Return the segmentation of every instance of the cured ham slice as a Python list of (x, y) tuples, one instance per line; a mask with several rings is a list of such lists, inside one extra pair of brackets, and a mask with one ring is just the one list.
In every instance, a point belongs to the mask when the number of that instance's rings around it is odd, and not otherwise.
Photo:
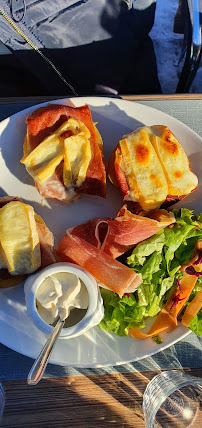
[(136, 215), (127, 210), (126, 206), (123, 206), (115, 219), (109, 222), (109, 227), (108, 232), (101, 248), (105, 252), (115, 258), (119, 257), (119, 256), (132, 248), (137, 244), (142, 241), (152, 236), (158, 231), (171, 224), (175, 222), (174, 215), (164, 210), (157, 210), (150, 214), (157, 218), (149, 218), (144, 216)]
[[(73, 184), (70, 190), (64, 184), (63, 161), (58, 165), (52, 175), (46, 179), (43, 183), (35, 182), (38, 190), (41, 195), (48, 198), (54, 198), (67, 201), (72, 199), (83, 193), (105, 197), (106, 195), (106, 180), (105, 163), (103, 153), (102, 141), (98, 131), (93, 123), (89, 107), (86, 105), (76, 108), (63, 105), (50, 105), (40, 108), (27, 117), (27, 133), (24, 145), (24, 157), (22, 161), (24, 164), (28, 155), (47, 138), (55, 132), (66, 122), (71, 118), (75, 119), (80, 123), (84, 124), (90, 134), (89, 138), (91, 155), (90, 161), (82, 183), (78, 186)], [(73, 135), (68, 131), (61, 136), (67, 139)]]
[(115, 260), (110, 256), (84, 240), (68, 231), (67, 231), (56, 253), (56, 254), (60, 259), (62, 261), (75, 263), (85, 269), (96, 278), (98, 282), (102, 284), (122, 297), (125, 292), (132, 292), (142, 283), (142, 278), (140, 274), (137, 274), (124, 265)]
[(9, 196), (2, 196), (4, 197), (0, 197), (0, 208), (1, 208), (8, 203), (14, 201), (19, 201), (21, 200), (17, 197)]
[(107, 236), (110, 225), (110, 223), (114, 220), (108, 217), (101, 218), (103, 217), (99, 217), (88, 221), (84, 223), (74, 227), (68, 230), (68, 232), (75, 236), (77, 236), (82, 239), (94, 246), (98, 249), (103, 249), (103, 243)]
[(158, 210), (150, 213), (152, 218), (134, 215), (124, 205), (115, 219), (107, 218), (96, 218), (77, 226), (67, 230), (65, 235), (56, 253), (61, 261), (67, 261), (75, 263), (81, 266), (94, 276), (100, 283), (121, 296), (126, 292), (133, 292), (138, 286), (142, 282), (141, 275), (137, 274), (127, 267), (114, 259), (119, 256), (131, 248), (139, 242), (151, 236), (161, 229), (167, 226), (175, 221), (174, 215), (163, 210)]
[(107, 218), (96, 218), (75, 227), (69, 230), (72, 235), (77, 236), (83, 239), (114, 258), (118, 257), (133, 247), (138, 243), (148, 238), (153, 235), (158, 231), (175, 222), (174, 215), (164, 210), (158, 210), (152, 211), (148, 214), (151, 218), (134, 214), (129, 211), (126, 206), (123, 206), (115, 219)]
[(36, 214), (35, 217), (37, 229), (39, 237), (41, 256), (41, 268), (43, 268), (52, 264), (56, 262), (56, 259), (53, 253), (54, 243), (53, 235), (39, 215)]

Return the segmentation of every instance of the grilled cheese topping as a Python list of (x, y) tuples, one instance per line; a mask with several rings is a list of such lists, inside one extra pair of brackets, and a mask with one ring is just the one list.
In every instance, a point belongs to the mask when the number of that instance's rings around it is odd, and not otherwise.
[(162, 165), (164, 172), (168, 185), (168, 195), (178, 196), (188, 194), (198, 186), (198, 180), (196, 176), (191, 170), (189, 165), (189, 161), (182, 147), (176, 138), (167, 127), (163, 126), (151, 126), (152, 134), (151, 141), (159, 159)]
[(189, 161), (182, 147), (176, 138), (166, 126), (156, 125), (155, 126), (139, 128), (133, 132), (127, 135), (118, 143), (121, 151), (121, 161), (120, 166), (125, 175), (128, 186), (128, 191), (124, 199), (138, 202), (145, 211), (157, 208), (166, 200), (167, 194), (176, 197), (188, 194), (196, 188), (198, 184), (198, 180), (195, 174), (190, 170)]
[(129, 194), (125, 199), (131, 200), (131, 197), (141, 205), (144, 210), (154, 209), (158, 206), (160, 206), (165, 199), (168, 193), (168, 188), (165, 176), (160, 162), (151, 143), (147, 132), (143, 129), (140, 130), (128, 135), (124, 139), (119, 142), (123, 158), (123, 166), (129, 187)]
[[(79, 133), (75, 135), (69, 136), (64, 139), (64, 156), (63, 179), (64, 183), (66, 187), (70, 187), (72, 184), (79, 187), (85, 179), (88, 167), (90, 162), (91, 156), (91, 148), (89, 139), (90, 137), (90, 133), (87, 127), (80, 121)], [(77, 121), (73, 119), (68, 119), (72, 122), (72, 127), (77, 125)]]
[(7, 204), (0, 209), (0, 260), (3, 268), (5, 266), (12, 275), (27, 274), (37, 270), (41, 264), (41, 256), (39, 238), (37, 230), (34, 211), (32, 207), (19, 201), (14, 201)]
[(27, 138), (25, 139), (24, 150), (25, 155), (20, 162), (25, 165), (28, 172), (39, 185), (45, 184), (46, 180), (52, 176), (58, 166), (63, 162), (63, 180), (66, 187), (80, 186), (85, 179), (91, 156), (90, 132), (86, 126), (81, 121), (70, 118), (65, 122), (54, 132), (46, 138), (33, 150), (28, 154)]

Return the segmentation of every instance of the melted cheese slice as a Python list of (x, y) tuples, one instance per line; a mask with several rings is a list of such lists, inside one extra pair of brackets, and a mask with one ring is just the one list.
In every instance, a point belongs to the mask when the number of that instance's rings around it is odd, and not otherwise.
[(168, 127), (164, 126), (152, 126), (148, 129), (150, 136), (151, 141), (159, 159), (162, 165), (166, 178), (168, 185), (168, 194), (174, 196), (186, 195), (196, 188), (198, 184), (198, 180), (196, 176), (190, 169), (189, 165), (189, 161), (182, 147), (176, 138), (169, 129)]
[(64, 160), (63, 173), (63, 178), (65, 187), (80, 186), (85, 179), (91, 157), (90, 132), (86, 126), (81, 121), (70, 118), (59, 127), (56, 131), (46, 138), (32, 151), (28, 155), (27, 137), (25, 138), (24, 147), (24, 153), (25, 155), (21, 161), (25, 165), (28, 172), (33, 177), (35, 181), (42, 185), (47, 179), (51, 177), (58, 165)]
[(165, 200), (168, 193), (168, 188), (166, 179), (160, 162), (152, 144), (151, 143), (147, 130), (143, 128), (140, 128), (130, 134), (126, 135), (124, 139), (119, 142), (122, 154), (122, 168), (126, 175), (129, 188), (129, 194), (125, 198), (125, 200), (133, 200), (140, 203), (140, 204), (145, 211), (159, 207)]
[(63, 140), (58, 133), (55, 133), (50, 136), (46, 138), (29, 154), (22, 159), (21, 163), (25, 164), (26, 168), (29, 173), (34, 179), (36, 181), (40, 183), (44, 181), (53, 174), (56, 168), (60, 163), (63, 159), (64, 155), (64, 147)]
[[(89, 139), (90, 137), (90, 133), (87, 127), (81, 122), (70, 118), (68, 122), (71, 124), (72, 133), (75, 126), (75, 134), (64, 139), (64, 156), (63, 179), (64, 183), (66, 187), (70, 187), (75, 185), (79, 187), (83, 182), (85, 180), (87, 171), (91, 158), (91, 147)], [(76, 134), (76, 129), (79, 131)]]
[(19, 201), (14, 201), (7, 204), (0, 209), (0, 233), (1, 255), (4, 265), (12, 275), (27, 274), (32, 272), (39, 268), (41, 264), (41, 256), (39, 239), (36, 224), (34, 211), (32, 207)]

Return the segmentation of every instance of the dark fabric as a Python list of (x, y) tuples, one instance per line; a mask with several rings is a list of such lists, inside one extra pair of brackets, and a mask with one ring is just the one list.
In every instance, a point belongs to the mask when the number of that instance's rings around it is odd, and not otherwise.
[[(23, 20), (15, 24), (26, 35), (55, 66), (67, 82), (71, 84), (79, 95), (89, 95), (98, 93), (104, 87), (113, 89), (114, 93), (159, 93), (161, 90), (157, 75), (156, 60), (152, 42), (148, 35), (153, 25), (155, 10), (155, 0), (136, 0), (131, 1), (115, 0), (93, 0), (73, 1), (67, 2), (60, 0), (56, 3), (52, 0), (26, 0), (27, 9)], [(0, 60), (0, 96), (25, 95), (72, 95), (71, 90), (58, 75), (47, 61), (31, 48), (3, 17), (1, 17), (0, 28), (0, 38), (13, 53), (8, 60), (3, 56)], [(12, 0), (14, 18), (19, 18), (23, 12), (23, 0)], [(8, 0), (0, 0), (0, 5), (6, 14), (12, 17), (10, 12)]]
[(173, 28), (173, 32), (181, 34), (184, 34), (185, 28), (185, 23), (187, 16), (187, 0), (178, 0), (178, 7), (174, 20)]
[(15, 55), (0, 55), (0, 97), (12, 97), (33, 95), (38, 95), (42, 94), (47, 95), (48, 93), (44, 88), (39, 79), (31, 73), (29, 72), (27, 68), (23, 66), (20, 61), (18, 61)]

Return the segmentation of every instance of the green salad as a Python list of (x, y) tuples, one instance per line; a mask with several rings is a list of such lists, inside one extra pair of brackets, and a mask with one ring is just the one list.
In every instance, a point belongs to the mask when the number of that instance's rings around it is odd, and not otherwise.
[[(99, 325), (100, 328), (119, 335), (128, 335), (129, 328), (143, 328), (147, 317), (155, 317), (161, 310), (173, 289), (180, 280), (183, 274), (180, 270), (181, 266), (188, 263), (192, 258), (198, 240), (202, 239), (202, 213), (198, 216), (193, 211), (183, 208), (179, 210), (173, 210), (176, 219), (176, 223), (169, 226), (147, 239), (136, 245), (131, 254), (127, 259), (127, 265), (136, 272), (141, 273), (143, 282), (134, 293), (126, 294), (121, 298), (112, 291), (105, 289), (101, 289), (105, 312), (104, 318)], [(195, 316), (189, 326), (192, 331), (202, 337), (202, 307)], [(187, 306), (200, 290), (202, 287), (202, 277), (199, 272), (197, 275), (198, 279), (186, 305)]]

